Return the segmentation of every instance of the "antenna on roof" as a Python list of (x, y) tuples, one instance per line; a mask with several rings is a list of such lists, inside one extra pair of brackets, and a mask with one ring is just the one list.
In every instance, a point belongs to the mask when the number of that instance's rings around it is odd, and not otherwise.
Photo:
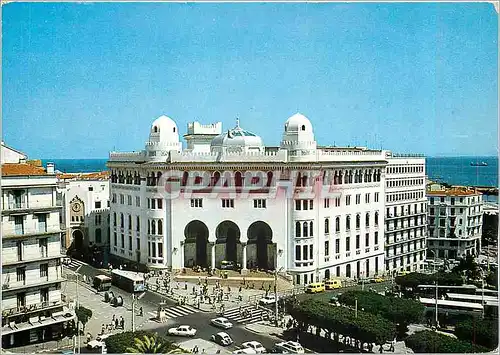
[(236, 120), (236, 128), (239, 128), (240, 127), (239, 118), (237, 115)]

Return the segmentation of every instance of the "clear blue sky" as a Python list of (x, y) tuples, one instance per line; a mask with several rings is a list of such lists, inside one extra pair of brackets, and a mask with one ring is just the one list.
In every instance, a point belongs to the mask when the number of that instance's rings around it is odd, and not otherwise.
[(198, 120), (205, 124), (222, 120), (224, 129), (234, 126), (236, 116), (240, 116), (241, 126), (262, 136), (266, 145), (279, 145), (285, 120), (299, 110), (313, 122), (317, 141), (322, 145), (366, 145), (401, 152), (418, 152), (430, 155), (498, 155), (498, 15), (491, 3), (385, 4), (362, 3), (294, 4), (261, 3), (247, 4), (98, 3), (90, 4), (62, 3), (11, 3), (3, 6), (3, 82), (3, 138), (7, 144), (26, 152), (31, 158), (106, 158), (110, 150), (127, 151), (143, 149), (153, 119), (165, 113), (176, 121), (183, 135), (188, 121)]

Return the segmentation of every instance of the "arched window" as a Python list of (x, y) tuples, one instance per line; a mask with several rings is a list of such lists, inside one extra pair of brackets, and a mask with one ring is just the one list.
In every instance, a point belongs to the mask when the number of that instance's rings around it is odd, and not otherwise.
[(359, 229), (360, 227), (360, 216), (358, 213), (356, 216), (356, 229)]
[(115, 211), (113, 214), (113, 226), (116, 227), (117, 225), (117, 216)]
[(346, 267), (346, 277), (350, 278), (351, 276), (351, 266), (349, 263)]
[(305, 125), (302, 125), (301, 128), (302, 131), (305, 131), (306, 127), (305, 129)]
[(335, 230), (336, 232), (340, 232), (340, 217), (336, 217), (335, 226)]
[(128, 227), (130, 231), (132, 228), (132, 217), (129, 213), (128, 218)]
[(308, 237), (309, 233), (308, 235), (308, 224), (309, 223), (305, 222), (303, 224), (303, 237)]
[(347, 172), (346, 170), (345, 175), (344, 183), (347, 184), (349, 183), (349, 175), (350, 175), (348, 171)]
[(313, 226), (313, 224), (312, 220), (309, 224), (309, 236), (313, 236), (313, 228), (314, 230)]
[(121, 228), (124, 228), (124, 216), (122, 212), (120, 215), (121, 224)]
[(159, 172), (157, 174), (157, 182), (159, 182), (161, 178), (162, 174), (163, 173)]
[(186, 171), (184, 171), (181, 182), (181, 186), (186, 186), (187, 184), (187, 183), (189, 177), (189, 173)]
[(176, 128), (174, 126), (173, 128), (173, 133), (177, 132), (176, 131)]
[(351, 170), (349, 173), (349, 183), (353, 183), (353, 173)]
[(156, 233), (156, 222), (157, 221), (153, 220), (151, 222), (151, 234), (155, 235)]
[(369, 213), (366, 213), (365, 218), (365, 223), (366, 227), (368, 227), (370, 223), (369, 224), (369, 220), (370, 216)]
[(267, 174), (267, 180), (266, 187), (268, 187), (272, 186), (273, 176), (273, 174), (270, 170)]
[(339, 171), (338, 174), (338, 181), (337, 179), (338, 184), (342, 184), (343, 180), (343, 175), (342, 171)]
[(235, 184), (238, 188), (239, 187), (243, 186), (243, 182), (242, 173), (238, 171), (235, 174)]
[(159, 131), (157, 126), (153, 126), (155, 127), (153, 129), (154, 133), (158, 133), (158, 131)]
[(350, 230), (350, 216), (346, 216), (346, 229), (347, 231)]
[(301, 186), (303, 187), (307, 186), (307, 181), (308, 177), (304, 175), (303, 177), (302, 175), (302, 182)]
[(295, 225), (295, 236), (296, 238), (300, 238), (301, 236), (301, 226), (300, 222), (297, 221)]
[(379, 217), (379, 213), (377, 212), (375, 212), (374, 222), (377, 227), (379, 220), (378, 222)]
[(328, 234), (329, 232), (329, 220), (330, 219), (326, 218), (324, 224), (324, 228), (325, 234)]
[(136, 216), (136, 231), (140, 232), (138, 231), (140, 231), (140, 217), (138, 216)]
[(158, 220), (158, 234), (161, 235), (163, 234), (163, 229), (162, 220), (160, 220), (162, 219)]

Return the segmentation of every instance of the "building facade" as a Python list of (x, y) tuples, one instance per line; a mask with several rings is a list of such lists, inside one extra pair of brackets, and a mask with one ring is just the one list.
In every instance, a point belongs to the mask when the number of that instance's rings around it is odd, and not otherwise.
[(187, 149), (182, 149), (177, 126), (172, 119), (163, 116), (154, 121), (144, 150), (131, 153), (112, 152), (108, 161), (111, 177), (110, 193), (111, 197), (110, 215), (111, 219), (110, 253), (128, 263), (144, 264), (149, 268), (179, 269), (198, 265), (209, 268), (219, 267), (222, 260), (233, 261), (242, 266), (243, 271), (253, 268), (274, 269), (292, 275), (297, 285), (335, 276), (357, 278), (385, 274), (384, 230), (385, 214), (385, 169), (391, 152), (364, 148), (321, 147), (317, 145), (311, 123), (304, 115), (296, 114), (285, 122), (280, 147), (267, 147), (257, 135), (240, 127), (238, 121), (234, 128), (222, 133), (221, 124), (201, 125), (197, 122), (188, 124)]
[(109, 246), (109, 175), (106, 171), (97, 173), (75, 174), (61, 174), (57, 176), (58, 182), (58, 194), (63, 204), (63, 222), (66, 227), (66, 235), (65, 246), (71, 251), (83, 253), (89, 249), (97, 254), (96, 258), (103, 257)]
[(48, 163), (47, 172), (43, 168), (24, 163), (11, 163), (2, 165), (2, 329), (2, 347), (16, 346), (53, 339), (57, 339), (63, 335), (68, 322), (74, 320), (74, 312), (63, 305), (61, 294), (61, 284), (63, 280), (61, 261), (61, 229), (60, 220), (61, 206), (57, 204), (56, 193), (56, 178), (53, 165)]
[(387, 160), (385, 179), (385, 201), (386, 205), (385, 236), (385, 268), (391, 275), (397, 272), (410, 271), (416, 271), (424, 269), (426, 256), (427, 218), (426, 180), (425, 169), (425, 158), (413, 155), (391, 155)]
[(479, 255), (481, 250), (482, 223), (483, 219), (482, 194), (473, 189), (456, 187), (450, 188), (446, 188), (439, 185), (431, 185), (427, 192), (429, 213), (428, 218), (429, 231), (428, 236), (428, 257), (432, 258), (436, 257), (442, 259), (455, 259), (462, 258), (468, 255)]

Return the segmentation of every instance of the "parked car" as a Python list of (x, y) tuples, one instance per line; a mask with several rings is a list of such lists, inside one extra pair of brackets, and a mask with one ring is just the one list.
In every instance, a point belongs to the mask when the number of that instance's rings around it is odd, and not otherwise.
[(186, 325), (182, 325), (175, 328), (171, 328), (167, 331), (169, 335), (181, 336), (192, 337), (196, 335), (197, 330), (194, 328), (190, 326)]
[(212, 325), (223, 329), (229, 329), (233, 327), (233, 324), (226, 318), (222, 317), (218, 317), (218, 318), (213, 319), (210, 321)]
[[(273, 295), (269, 295), (260, 299), (259, 302), (262, 306), (263, 305), (275, 304), (276, 300), (275, 296)], [(278, 299), (279, 301), (279, 296)]]
[(104, 335), (97, 336), (95, 340), (92, 340), (87, 343), (87, 348), (92, 349), (96, 349), (100, 348), (105, 347), (105, 339), (109, 337), (112, 334), (102, 334)]
[(287, 342), (282, 342), (275, 344), (273, 351), (273, 353), (280, 353), (299, 354), (303, 354), (306, 352), (305, 351), (301, 344), (297, 342), (291, 341), (285, 341)]
[(262, 344), (256, 341), (248, 341), (250, 342), (246, 342), (242, 343), (242, 347), (245, 348), (249, 348), (255, 351), (257, 352), (255, 353), (266, 353), (266, 349), (264, 348)]
[(254, 350), (250, 348), (242, 348), (244, 349), (239, 349), (233, 352), (233, 354), (256, 354), (258, 353)]
[(227, 333), (223, 332), (220, 332), (211, 336), (211, 340), (220, 345), (224, 346), (228, 346), (232, 344), (233, 344), (234, 341), (232, 339)]

